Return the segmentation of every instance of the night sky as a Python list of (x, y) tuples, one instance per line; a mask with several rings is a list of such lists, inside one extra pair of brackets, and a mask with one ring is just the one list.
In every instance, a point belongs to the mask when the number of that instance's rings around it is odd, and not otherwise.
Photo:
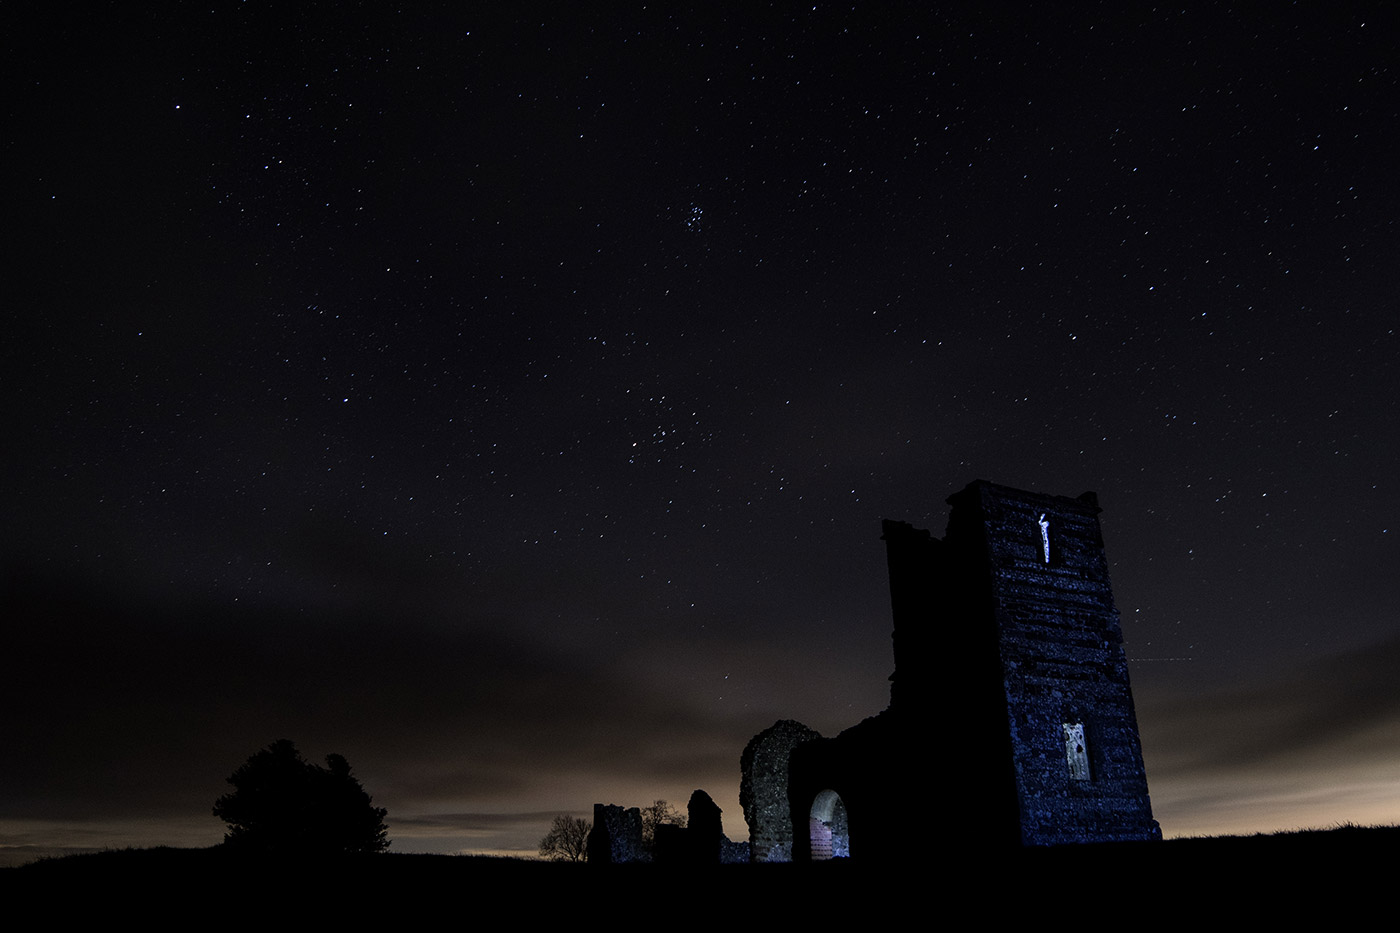
[(313, 760), (341, 752), (388, 815), (395, 851), (533, 851), (554, 814), (710, 792), (732, 838), (744, 838), (737, 763), (748, 738), (783, 717), (832, 735), (885, 707), (893, 661), (881, 518), (944, 532), (947, 496), (975, 478), (1070, 497), (1095, 489), (1132, 674), (1154, 812), (1168, 836), (1400, 821), (1400, 510), (1396, 287), (1400, 261), (1400, 82), (1395, 23), (1382, 4), (1148, 5), (793, 5), (552, 5), (211, 3), (7, 6), (4, 54), (3, 551), (4, 676), (0, 681), (0, 846), (210, 845), (224, 830), (209, 808), (247, 755), (285, 736)]

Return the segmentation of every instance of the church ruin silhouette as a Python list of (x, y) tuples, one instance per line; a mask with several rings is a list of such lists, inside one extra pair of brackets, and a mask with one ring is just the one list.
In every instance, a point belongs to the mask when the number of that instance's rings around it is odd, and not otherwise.
[(1094, 492), (1069, 499), (975, 481), (948, 499), (952, 511), (943, 539), (899, 521), (884, 521), (894, 626), (894, 670), (889, 708), (830, 739), (788, 719), (755, 736), (743, 753), (741, 794), (754, 860), (817, 860), (841, 856), (876, 862), (917, 856), (940, 844), (962, 850), (1162, 838), (1152, 813), (1118, 615), (1113, 599)]

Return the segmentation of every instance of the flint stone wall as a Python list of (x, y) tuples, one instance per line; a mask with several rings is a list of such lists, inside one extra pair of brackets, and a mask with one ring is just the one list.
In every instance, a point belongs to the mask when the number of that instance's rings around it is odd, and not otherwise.
[(793, 836), (788, 792), (790, 755), (793, 747), (820, 737), (820, 733), (795, 720), (781, 720), (753, 737), (741, 755), (740, 801), (749, 830), (750, 857), (754, 862), (791, 861)]
[(645, 861), (647, 857), (642, 842), (642, 823), (640, 809), (635, 807), (626, 809), (616, 805), (594, 804), (594, 824), (588, 839), (588, 857), (590, 862), (596, 864), (608, 864)]

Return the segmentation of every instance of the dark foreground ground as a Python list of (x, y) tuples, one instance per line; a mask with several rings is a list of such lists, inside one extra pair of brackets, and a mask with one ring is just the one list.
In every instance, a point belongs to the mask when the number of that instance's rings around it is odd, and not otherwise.
[(44, 919), (137, 917), (155, 922), (229, 928), (301, 920), (425, 926), (510, 922), (590, 929), (601, 920), (608, 930), (689, 928), (710, 921), (881, 925), (900, 928), (947, 921), (957, 929), (1005, 920), (1155, 928), (1231, 919), (1252, 925), (1267, 920), (1348, 924), (1393, 915), (1400, 858), (1400, 828), (1348, 828), (1268, 836), (1179, 839), (1160, 843), (1049, 848), (988, 855), (930, 842), (925, 858), (878, 867), (856, 861), (805, 865), (740, 865), (691, 870), (652, 865), (596, 866), (477, 857), (394, 854), (323, 861), (235, 859), (222, 849), (144, 849), (71, 856), (0, 870), (0, 895), (11, 908), (33, 904)]

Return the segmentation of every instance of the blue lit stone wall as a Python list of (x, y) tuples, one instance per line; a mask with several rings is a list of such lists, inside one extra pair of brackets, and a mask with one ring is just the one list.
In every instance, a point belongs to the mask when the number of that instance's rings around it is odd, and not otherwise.
[[(1042, 495), (978, 481), (949, 499), (956, 513), (963, 513), (963, 539), (946, 538), (948, 546), (971, 550), (965, 559), (985, 566), (974, 586), (988, 586), (991, 619), (970, 619), (969, 624), (992, 625), (995, 629), (1015, 778), (1022, 843), (1029, 845), (1160, 838), (1160, 830), (1152, 816), (1120, 626), (1097, 516), (1100, 510), (1092, 493), (1076, 498)], [(1066, 740), (1082, 724), (1089, 773), (1072, 763)]]

